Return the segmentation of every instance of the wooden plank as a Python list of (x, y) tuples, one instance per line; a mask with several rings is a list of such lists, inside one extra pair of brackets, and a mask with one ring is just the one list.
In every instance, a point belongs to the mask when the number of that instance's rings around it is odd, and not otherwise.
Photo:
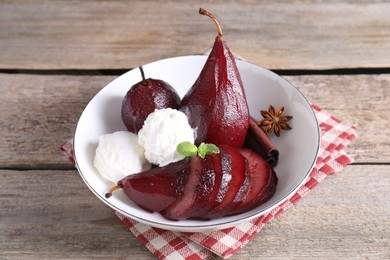
[(125, 257), (130, 255), (138, 259), (152, 259), (147, 249), (133, 236), (129, 232), (112, 211), (89, 191), (76, 171), (0, 171), (1, 180), (0, 213), (1, 222), (0, 227), (0, 259), (9, 259), (38, 259), (71, 258), (75, 259)]
[(390, 162), (390, 145), (388, 141), (390, 134), (390, 115), (388, 111), (387, 105), (390, 101), (390, 74), (378, 74), (376, 75), (342, 75), (326, 76), (322, 75), (302, 76), (291, 76), (286, 78), (300, 90), (309, 101), (317, 105), (339, 119), (357, 127), (358, 137), (351, 145), (346, 148), (346, 151), (353, 156), (356, 162), (361, 163), (369, 162), (373, 163), (386, 162)]
[[(66, 259), (70, 258), (85, 259), (108, 258), (155, 259), (148, 251), (124, 226), (111, 210), (93, 195), (84, 184), (76, 171), (14, 171), (0, 170), (0, 177), (0, 255), (0, 259)], [(254, 239), (231, 259), (281, 259), (324, 258), (371, 258), (384, 259), (389, 256), (390, 236), (390, 225), (389, 221), (390, 199), (388, 188), (390, 184), (390, 165), (351, 165), (339, 173), (329, 177), (301, 201), (267, 225)]]
[[(116, 76), (76, 76), (60, 75), (54, 76), (18, 74), (0, 74), (0, 87), (2, 94), (0, 98), (0, 134), (2, 138), (0, 145), (0, 167), (20, 167), (24, 168), (39, 167), (44, 168), (67, 165), (59, 150), (61, 143), (72, 137), (79, 117), (89, 100), (103, 87)], [(380, 75), (308, 76), (290, 76), (286, 78), (298, 87), (309, 100), (331, 113), (338, 118), (358, 127), (359, 136), (347, 150), (359, 162), (364, 163), (371, 162), (375, 163), (390, 162), (390, 145), (388, 141), (390, 134), (388, 106), (390, 95), (389, 91), (390, 79), (389, 73)]]
[(72, 137), (79, 117), (90, 99), (103, 87), (115, 77), (111, 76), (58, 76), (7, 74), (0, 74), (0, 88), (3, 93), (0, 98), (0, 109), (1, 113), (0, 132), (2, 139), (0, 143), (1, 157), (1, 167), (21, 167), (26, 168), (43, 167), (50, 165), (63, 164), (64, 160), (59, 149), (60, 145)]
[[(197, 12), (200, 5), (197, 1), (186, 2), (175, 0), (161, 2), (141, 1), (34, 1), (21, 0), (17, 1), (1, 1), (0, 6), (0, 69), (127, 69), (168, 57), (196, 54), (210, 47), (216, 34), (215, 26), (209, 18), (199, 16)], [(213, 12), (219, 18), (226, 39), (232, 49), (250, 61), (271, 69), (323, 69), (346, 68), (390, 68), (390, 3), (386, 1), (374, 3), (367, 1), (348, 3), (344, 1), (269, 1), (243, 1), (212, 1), (203, 6)]]

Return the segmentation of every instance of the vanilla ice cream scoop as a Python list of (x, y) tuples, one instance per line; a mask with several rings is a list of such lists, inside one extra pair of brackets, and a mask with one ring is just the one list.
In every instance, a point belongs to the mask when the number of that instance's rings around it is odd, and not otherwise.
[(183, 156), (176, 152), (176, 148), (179, 143), (186, 141), (194, 143), (194, 132), (188, 122), (186, 115), (182, 112), (175, 109), (167, 108), (156, 110), (150, 114), (145, 121), (143, 126), (138, 133), (138, 143), (145, 148), (145, 155), (148, 161), (159, 166), (164, 166), (170, 163), (178, 161), (184, 158)]
[(103, 135), (99, 137), (99, 143), (95, 153), (94, 164), (95, 167), (103, 178), (115, 183), (128, 175), (151, 169), (151, 164), (146, 160), (143, 147), (138, 144), (138, 138), (136, 134), (126, 131), (119, 131), (117, 132)]

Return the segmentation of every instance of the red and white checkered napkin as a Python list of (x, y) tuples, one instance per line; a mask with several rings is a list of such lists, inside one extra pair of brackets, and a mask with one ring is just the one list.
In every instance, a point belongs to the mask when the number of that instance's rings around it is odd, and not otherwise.
[[(314, 111), (321, 129), (321, 145), (318, 158), (314, 167), (306, 183), (300, 187), (292, 197), (276, 208), (267, 214), (259, 217), (247, 222), (241, 223), (234, 227), (216, 231), (209, 232), (189, 233), (183, 233), (170, 231), (151, 227), (126, 217), (116, 212), (116, 213), (121, 220), (130, 230), (152, 253), (160, 259), (208, 259), (216, 255), (226, 258), (231, 256), (248, 242), (270, 221), (296, 203), (330, 174), (340, 171), (345, 167), (352, 162), (352, 158), (342, 150), (344, 147), (357, 137), (356, 127), (345, 124), (328, 113), (316, 106), (312, 105)], [(61, 148), (70, 161), (74, 164), (72, 140), (62, 144)]]

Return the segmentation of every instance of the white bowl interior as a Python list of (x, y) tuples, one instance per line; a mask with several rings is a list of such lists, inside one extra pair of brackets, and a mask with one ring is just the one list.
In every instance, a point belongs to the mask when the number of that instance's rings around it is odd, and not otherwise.
[[(86, 184), (96, 196), (113, 209), (129, 217), (150, 225), (166, 229), (181, 231), (196, 231), (225, 228), (255, 217), (265, 213), (283, 202), (296, 191), (308, 176), (315, 162), (319, 148), (320, 135), (316, 117), (308, 102), (300, 92), (288, 82), (274, 73), (256, 65), (242, 61), (236, 61), (243, 81), (251, 115), (254, 119), (261, 119), (260, 110), (267, 110), (270, 103), (276, 108), (285, 106), (285, 114), (292, 115), (293, 119), (289, 122), (293, 130), (283, 131), (280, 137), (270, 136), (280, 152), (279, 163), (275, 170), (279, 179), (275, 195), (267, 202), (252, 210), (242, 214), (206, 221), (189, 220), (173, 221), (165, 219), (158, 213), (149, 213), (135, 205), (121, 192), (115, 192), (111, 198), (105, 199), (104, 194), (114, 185), (100, 177), (93, 164), (93, 160), (98, 141), (100, 135), (126, 129), (121, 119), (121, 105), (123, 97), (131, 86), (141, 80), (139, 69), (132, 70), (117, 78), (106, 86), (92, 99), (83, 112), (76, 128), (74, 142), (74, 151), (78, 170)], [(161, 79), (168, 82), (176, 89), (180, 96), (184, 95), (196, 79), (206, 60), (207, 56), (184, 56), (157, 61), (143, 66), (146, 77)]]

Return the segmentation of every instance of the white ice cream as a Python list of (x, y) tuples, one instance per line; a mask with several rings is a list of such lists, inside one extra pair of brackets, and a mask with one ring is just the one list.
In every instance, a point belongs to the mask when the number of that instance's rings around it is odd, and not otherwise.
[(164, 109), (156, 110), (147, 117), (142, 128), (138, 133), (138, 143), (145, 148), (145, 155), (148, 161), (159, 166), (164, 166), (170, 163), (184, 159), (181, 155), (176, 152), (176, 148), (178, 144), (184, 141), (188, 141), (194, 144), (194, 132), (189, 124), (186, 116), (184, 113), (174, 109), (168, 108)]
[(99, 143), (95, 153), (94, 164), (96, 168), (103, 178), (115, 183), (125, 177), (125, 176), (147, 170), (151, 168), (151, 164), (146, 160), (143, 147), (138, 144), (138, 138), (136, 134), (126, 131), (119, 131), (115, 133), (103, 135), (99, 137)]

